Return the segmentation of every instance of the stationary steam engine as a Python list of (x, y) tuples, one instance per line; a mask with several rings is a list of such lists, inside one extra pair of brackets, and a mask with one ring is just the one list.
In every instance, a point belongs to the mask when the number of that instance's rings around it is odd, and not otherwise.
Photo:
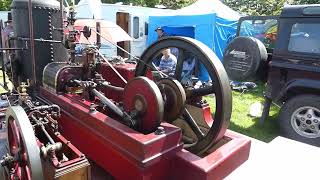
[[(103, 169), (111, 177), (118, 179), (219, 179), (224, 177), (247, 159), (250, 146), (250, 141), (238, 134), (227, 130), (232, 110), (232, 100), (228, 77), (220, 61), (208, 47), (196, 40), (184, 37), (173, 37), (161, 39), (149, 47), (140, 58), (130, 56), (129, 60), (107, 57), (99, 51), (99, 46), (94, 44), (85, 47), (80, 57), (75, 55), (76, 36), (82, 33), (88, 39), (93, 32), (97, 34), (97, 45), (100, 39), (109, 40), (100, 34), (100, 30), (85, 26), (82, 31), (77, 31), (72, 27), (76, 21), (73, 9), (70, 9), (67, 23), (71, 30), (64, 34), (64, 28), (62, 4), (55, 0), (40, 1), (14, 0), (12, 4), (12, 10), (15, 33), (14, 44), (17, 48), (11, 63), (12, 71), (8, 73), (16, 88), (3, 96), (2, 100), (6, 110), (4, 119), (7, 133), (8, 151), (1, 162), (3, 173), (6, 179), (87, 179), (96, 177), (91, 174), (87, 158)], [(176, 70), (170, 73), (160, 71), (156, 64), (156, 60), (161, 58), (163, 49), (174, 49), (178, 51)]]

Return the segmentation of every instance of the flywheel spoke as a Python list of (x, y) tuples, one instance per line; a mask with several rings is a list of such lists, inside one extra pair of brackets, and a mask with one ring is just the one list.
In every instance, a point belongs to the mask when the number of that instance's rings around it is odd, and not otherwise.
[(203, 138), (205, 136), (198, 125), (197, 124), (196, 122), (191, 115), (189, 111), (185, 108), (184, 107), (183, 116), (184, 120), (186, 121), (196, 135), (198, 139), (198, 140)]
[(19, 167), (19, 163), (16, 163), (15, 166), (15, 170), (14, 168), (16, 176), (20, 179), (22, 179), (22, 171), (20, 165)]
[(20, 138), (19, 134), (20, 134), (16, 124), (15, 120), (11, 120), (9, 124), (10, 129), (8, 130), (10, 131), (9, 136), (9, 142), (10, 140), (9, 146), (10, 150), (13, 155), (16, 155), (18, 153), (20, 146)]
[(181, 76), (183, 68), (183, 66), (185, 55), (185, 51), (183, 49), (179, 49), (179, 53), (177, 61), (176, 70), (175, 68), (175, 73), (174, 77), (179, 81), (181, 81)]
[(24, 177), (26, 177), (27, 180), (31, 180), (31, 173), (30, 169), (28, 165), (25, 165), (24, 170), (24, 174), (25, 172)]

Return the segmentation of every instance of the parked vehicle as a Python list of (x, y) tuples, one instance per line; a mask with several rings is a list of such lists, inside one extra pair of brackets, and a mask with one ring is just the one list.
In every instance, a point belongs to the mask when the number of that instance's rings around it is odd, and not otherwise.
[(264, 17), (247, 17), (241, 18), (239, 22), (238, 35), (229, 45), (224, 54), (224, 64), (231, 79), (241, 81), (251, 79), (259, 79), (267, 82), (263, 115), (260, 120), (261, 124), (269, 116), (270, 104), (274, 102), (282, 106), (278, 118), (281, 130), (283, 136), (313, 145), (320, 146), (320, 30), (320, 5), (300, 5), (298, 6), (286, 6), (279, 17), (272, 16)]

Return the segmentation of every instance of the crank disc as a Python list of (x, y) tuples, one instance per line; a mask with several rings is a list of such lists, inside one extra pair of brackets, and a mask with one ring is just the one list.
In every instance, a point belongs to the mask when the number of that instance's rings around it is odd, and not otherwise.
[[(232, 108), (232, 95), (228, 76), (222, 64), (219, 59), (212, 50), (202, 43), (194, 39), (183, 37), (167, 37), (159, 40), (147, 48), (141, 56), (141, 62), (139, 62), (136, 68), (136, 76), (146, 76), (149, 71), (155, 72), (159, 71), (157, 66), (155, 60), (160, 59), (162, 53), (164, 49), (178, 50), (176, 67), (173, 73), (164, 76), (165, 73), (157, 73), (164, 77), (169, 76), (179, 81), (183, 85), (186, 95), (186, 104), (181, 115), (183, 123), (177, 126), (182, 129), (185, 146), (188, 150), (196, 154), (201, 154), (209, 149), (223, 137), (228, 127), (230, 120)], [(211, 109), (214, 113), (213, 117), (210, 115), (210, 122), (198, 118), (202, 111), (193, 111), (196, 109), (201, 109), (201, 101), (204, 102), (203, 97), (213, 99), (215, 106)], [(203, 80), (201, 79), (201, 85), (197, 87), (193, 84), (189, 86), (190, 83), (183, 83), (187, 73), (183, 71), (194, 64), (195, 64), (190, 71), (192, 76), (195, 76), (200, 79), (205, 71)], [(187, 134), (191, 128), (194, 135), (191, 139)], [(191, 82), (196, 78), (189, 78)], [(190, 61), (187, 57), (194, 60)], [(206, 77), (210, 80), (205, 80)]]
[(28, 117), (24, 110), (21, 106), (16, 106), (8, 108), (6, 112), (7, 134), (7, 144), (9, 151), (10, 155), (15, 158), (14, 167), (15, 173), (9, 178), (13, 179), (13, 176), (17, 177), (22, 180), (43, 180), (42, 163), (41, 164), (40, 152), (33, 129), (32, 125), (31, 125)]
[(165, 114), (164, 120), (170, 123), (177, 119), (180, 115), (183, 110), (186, 100), (186, 95), (182, 85), (177, 81), (178, 80), (165, 78), (160, 80), (157, 83), (163, 96), (165, 100), (164, 114)]
[(132, 112), (134, 111), (138, 113), (138, 130), (143, 133), (146, 134), (153, 132), (159, 126), (163, 116), (164, 109), (164, 105), (161, 93), (159, 89), (155, 83), (149, 79), (145, 77), (138, 77), (129, 81), (127, 85), (125, 86), (123, 94), (123, 101), (124, 107), (126, 112)]

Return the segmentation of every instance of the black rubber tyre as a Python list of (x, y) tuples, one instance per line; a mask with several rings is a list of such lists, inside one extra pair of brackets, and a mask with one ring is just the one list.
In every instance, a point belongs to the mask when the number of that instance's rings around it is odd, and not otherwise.
[(261, 62), (267, 61), (268, 56), (266, 48), (263, 43), (259, 40), (255, 38), (251, 37), (236, 37), (227, 47), (224, 53), (223, 62), (225, 68), (231, 80), (242, 81), (246, 81), (256, 79), (256, 75), (257, 71), (260, 66)]
[[(279, 118), (279, 122), (281, 134), (285, 137), (302, 142), (316, 146), (320, 146), (320, 137), (319, 133), (310, 133), (315, 135), (318, 134), (318, 137), (310, 137), (309, 130), (304, 131), (298, 128), (298, 126), (294, 123), (299, 122), (301, 126), (306, 124), (308, 128), (308, 122), (315, 123), (311, 120), (318, 119), (313, 117), (309, 118), (305, 117), (309, 114), (307, 111), (309, 109), (315, 109), (320, 110), (320, 96), (312, 95), (299, 95), (301, 96), (294, 97), (287, 102), (283, 105), (280, 111)], [(303, 120), (299, 120), (298, 118), (292, 119), (294, 115), (303, 118)], [(320, 114), (317, 112), (315, 117), (319, 117), (319, 122), (320, 118)], [(320, 128), (317, 122), (317, 128)], [(306, 109), (306, 113), (304, 113), (304, 109)]]

